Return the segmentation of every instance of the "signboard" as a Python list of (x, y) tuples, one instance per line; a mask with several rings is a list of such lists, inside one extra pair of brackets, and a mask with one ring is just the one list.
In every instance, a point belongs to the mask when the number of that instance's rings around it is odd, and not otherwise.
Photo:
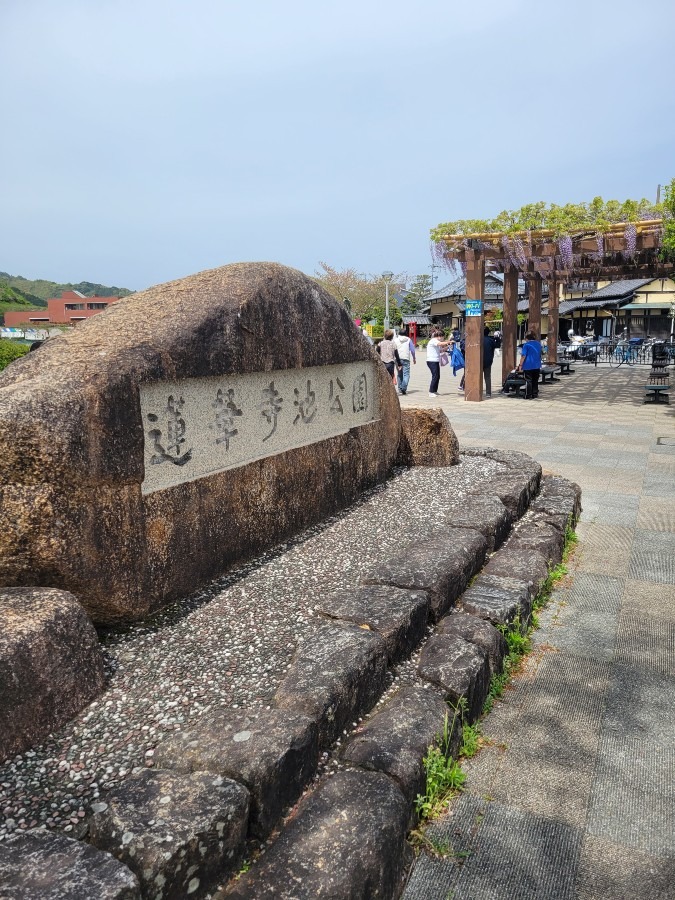
[(369, 360), (325, 366), (150, 383), (140, 385), (140, 403), (145, 432), (145, 475), (141, 490), (147, 494), (336, 436), (377, 420), (379, 416), (376, 363)]
[(483, 300), (471, 300), (467, 299), (465, 309), (466, 317), (480, 317), (482, 313)]

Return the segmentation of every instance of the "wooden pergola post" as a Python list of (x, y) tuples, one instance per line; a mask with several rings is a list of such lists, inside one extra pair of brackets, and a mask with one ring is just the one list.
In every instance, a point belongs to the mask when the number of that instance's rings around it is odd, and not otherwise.
[(502, 336), (502, 384), (507, 376), (516, 366), (517, 326), (518, 284), (518, 270), (512, 265), (507, 265), (504, 272), (504, 290)]
[(558, 284), (555, 275), (548, 280), (549, 293), (548, 306), (548, 335), (547, 339), (548, 355), (548, 362), (555, 365), (557, 362), (557, 354), (559, 323), (559, 305)]
[[(484, 310), (481, 309), (480, 316), (466, 316), (465, 365), (465, 401), (481, 402), (483, 398), (483, 344)], [(467, 300), (484, 300), (485, 261), (482, 257), (480, 250), (466, 250), (466, 257), (467, 268), (466, 275), (466, 294)]]
[(542, 280), (541, 275), (537, 272), (532, 272), (528, 278), (529, 295), (528, 329), (534, 331), (538, 339), (541, 339), (541, 312)]

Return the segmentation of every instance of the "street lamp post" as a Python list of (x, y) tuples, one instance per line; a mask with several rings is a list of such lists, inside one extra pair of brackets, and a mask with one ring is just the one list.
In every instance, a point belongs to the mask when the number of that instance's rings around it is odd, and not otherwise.
[(386, 271), (382, 273), (382, 277), (385, 283), (385, 307), (384, 328), (385, 332), (390, 327), (389, 312), (389, 285), (394, 276), (394, 273), (390, 271)]

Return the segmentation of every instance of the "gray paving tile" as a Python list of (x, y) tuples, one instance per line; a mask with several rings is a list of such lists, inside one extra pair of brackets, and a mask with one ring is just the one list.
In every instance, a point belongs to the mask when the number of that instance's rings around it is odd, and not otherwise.
[(627, 593), (618, 624), (616, 646), (616, 658), (619, 663), (643, 669), (652, 669), (666, 676), (675, 676), (675, 596), (675, 590), (670, 590), (670, 596), (661, 596), (662, 586), (658, 584), (652, 584), (653, 595), (645, 602)]
[(675, 881), (675, 859), (657, 857), (587, 834), (583, 842), (576, 886), (576, 900), (639, 900), (672, 900)]
[(647, 496), (675, 498), (675, 479), (663, 475), (659, 473), (655, 474), (648, 469), (644, 477), (643, 494)]
[(566, 611), (583, 610), (614, 617), (618, 616), (621, 606), (625, 583), (625, 578), (602, 574), (575, 572), (571, 584), (565, 589), (560, 591), (558, 595), (566, 604)]
[(588, 833), (662, 857), (675, 857), (675, 747), (658, 747), (643, 739), (636, 739), (632, 736), (606, 731), (602, 736), (598, 759), (598, 770), (591, 794), (587, 825)]
[[(574, 897), (574, 880), (581, 849), (581, 834), (578, 830), (543, 817), (510, 809), (494, 802), (487, 803), (465, 796), (459, 802), (469, 813), (460, 821), (453, 812), (441, 825), (432, 827), (434, 838), (459, 843), (470, 854), (461, 866), (454, 864), (456, 875), (455, 882), (448, 887), (454, 900), (570, 900)], [(431, 881), (437, 870), (421, 859), (403, 896), (404, 900), (417, 900), (449, 896), (438, 892), (440, 885)]]
[(637, 527), (644, 530), (653, 531), (661, 531), (669, 533), (675, 533), (675, 502), (671, 499), (663, 499), (655, 497), (646, 497), (641, 499), (637, 520)]
[(594, 660), (612, 661), (615, 651), (617, 622), (603, 614), (584, 609), (561, 613), (558, 627), (551, 634), (549, 641), (557, 649), (573, 657)]
[(602, 730), (608, 732), (650, 742), (659, 747), (675, 746), (675, 716), (673, 712), (673, 678), (652, 670), (618, 662), (614, 665), (607, 695)]
[(665, 532), (636, 530), (629, 563), (628, 574), (631, 578), (668, 584), (675, 584), (675, 534)]
[[(634, 528), (636, 524), (638, 514), (637, 503), (632, 507), (621, 505), (603, 503), (599, 505), (594, 520), (595, 524), (625, 526), (625, 527)], [(635, 497), (630, 499), (636, 500), (639, 498)]]

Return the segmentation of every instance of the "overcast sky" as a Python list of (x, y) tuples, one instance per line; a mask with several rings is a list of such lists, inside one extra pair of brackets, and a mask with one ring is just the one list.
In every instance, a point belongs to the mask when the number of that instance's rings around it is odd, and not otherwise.
[[(3, 124), (0, 146), (0, 271), (61, 281), (87, 280), (137, 289), (238, 260), (275, 260), (313, 274), (321, 261), (367, 273), (430, 273), (429, 229), (444, 220), (487, 216), (534, 201), (562, 202), (656, 195), (657, 185), (675, 177), (675, 3), (671, 0), (483, 0), (476, 2), (421, 0), (256, 0), (0, 0), (0, 96)], [(437, 273), (437, 288), (447, 280), (447, 273)]]

